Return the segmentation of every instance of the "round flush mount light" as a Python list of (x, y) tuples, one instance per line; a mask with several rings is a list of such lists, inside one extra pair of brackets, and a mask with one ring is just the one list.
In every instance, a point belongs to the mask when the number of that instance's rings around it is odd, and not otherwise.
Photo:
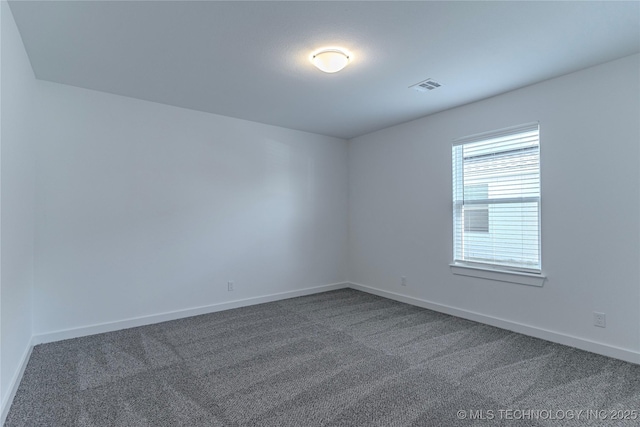
[(311, 62), (320, 70), (326, 73), (334, 73), (339, 71), (346, 67), (350, 61), (350, 54), (342, 49), (336, 48), (327, 48), (314, 52), (311, 56)]

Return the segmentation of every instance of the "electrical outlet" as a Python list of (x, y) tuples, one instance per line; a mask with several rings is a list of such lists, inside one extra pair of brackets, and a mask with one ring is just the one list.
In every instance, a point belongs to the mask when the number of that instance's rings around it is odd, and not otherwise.
[(594, 326), (605, 328), (606, 326), (606, 317), (605, 313), (598, 312), (594, 312), (593, 314), (594, 322)]
[(407, 277), (403, 276), (401, 278), (401, 286), (406, 286), (407, 284), (406, 278)]
[(232, 281), (228, 281), (228, 291), (233, 291), (234, 289), (234, 282)]

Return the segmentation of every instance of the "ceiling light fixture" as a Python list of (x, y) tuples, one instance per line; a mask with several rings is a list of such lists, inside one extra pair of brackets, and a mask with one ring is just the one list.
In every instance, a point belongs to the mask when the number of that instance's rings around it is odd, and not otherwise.
[(343, 50), (338, 48), (326, 48), (315, 52), (311, 56), (311, 62), (320, 70), (326, 73), (334, 73), (341, 70), (347, 66), (351, 59), (350, 54)]

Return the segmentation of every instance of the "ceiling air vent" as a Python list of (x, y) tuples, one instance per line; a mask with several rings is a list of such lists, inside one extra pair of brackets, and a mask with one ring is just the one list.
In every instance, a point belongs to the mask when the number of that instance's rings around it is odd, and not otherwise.
[(428, 79), (408, 87), (420, 92), (425, 92), (433, 90), (438, 88), (442, 85), (432, 79)]

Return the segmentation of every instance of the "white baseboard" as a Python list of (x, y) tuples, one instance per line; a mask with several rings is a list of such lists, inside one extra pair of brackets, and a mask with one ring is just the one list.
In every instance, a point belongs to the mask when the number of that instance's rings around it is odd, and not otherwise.
[(348, 287), (365, 292), (428, 309), (462, 318), (470, 320), (553, 342), (633, 363), (640, 364), (640, 353), (635, 351), (565, 334), (486, 315), (417, 298), (356, 283), (350, 282)]
[(32, 339), (23, 353), (19, 365), (10, 382), (7, 394), (3, 397), (0, 408), (0, 425), (4, 425), (6, 418), (21, 381), (34, 346), (33, 339)]
[(34, 335), (31, 343), (35, 345), (102, 333), (109, 332), (189, 317), (204, 314), (247, 306), (329, 291), (349, 287), (349, 282), (341, 282), (332, 284), (324, 285), (248, 298), (193, 308), (145, 316), (69, 329)]
[(146, 325), (193, 316), (236, 308), (275, 301), (350, 287), (348, 282), (340, 282), (331, 284), (272, 294), (187, 309), (105, 323), (51, 332), (32, 336), (31, 340), (21, 359), (19, 367), (12, 379), (7, 395), (3, 397), (0, 409), (0, 426), (4, 424), (10, 408), (22, 378), (34, 346), (40, 344), (81, 337), (90, 335)]
[(345, 288), (351, 288), (383, 297), (504, 329), (622, 360), (640, 365), (640, 353), (634, 351), (523, 324), (445, 305), (352, 282), (341, 282), (332, 284), (272, 294), (158, 314), (52, 332), (33, 336), (29, 345), (22, 356), (19, 368), (15, 373), (10, 384), (9, 391), (2, 401), (0, 417), (0, 425), (4, 424), (34, 346), (40, 344), (146, 325), (198, 315), (269, 302)]

